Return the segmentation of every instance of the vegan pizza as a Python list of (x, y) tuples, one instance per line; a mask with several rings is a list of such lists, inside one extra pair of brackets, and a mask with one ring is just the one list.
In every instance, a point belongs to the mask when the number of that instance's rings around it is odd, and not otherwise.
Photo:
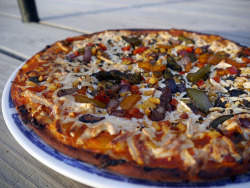
[(211, 35), (182, 30), (170, 29), (172, 30), (112, 30), (69, 38), (50, 45), (29, 59), (18, 72), (12, 84), (11, 96), (18, 111), (24, 123), (34, 130), (44, 141), (56, 149), (72, 157), (115, 173), (119, 173), (131, 177), (149, 180), (170, 182), (185, 181), (204, 181), (213, 180), (245, 173), (250, 170), (250, 79), (250, 48), (215, 35)]

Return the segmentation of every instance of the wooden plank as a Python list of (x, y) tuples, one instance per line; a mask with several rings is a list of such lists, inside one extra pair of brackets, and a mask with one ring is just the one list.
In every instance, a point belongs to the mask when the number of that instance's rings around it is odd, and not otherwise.
[[(2, 114), (2, 110), (0, 107), (0, 187), (50, 187), (54, 188), (61, 187), (59, 188), (68, 187), (83, 187), (87, 188), (88, 186), (83, 185), (62, 175), (47, 167), (35, 159), (22, 148), (16, 141), (12, 136), (7, 127), (4, 121)], [(22, 62), (0, 53), (0, 66), (2, 67), (0, 70), (0, 92), (3, 91), (4, 86), (7, 80), (12, 73)], [(2, 92), (0, 94), (2, 98)]]
[(1, 38), (0, 43), (0, 47), (2, 46), (6, 48), (14, 53), (19, 53), (25, 56), (30, 57), (39, 51), (43, 49), (47, 45), (66, 38), (72, 36), (80, 35), (80, 33), (76, 32), (69, 31), (40, 24), (32, 23), (22, 23), (20, 20), (0, 15), (0, 23), (1, 27), (0, 28)]
[(1, 0), (0, 3), (0, 15), (8, 15), (12, 17), (21, 18), (20, 13), (18, 6), (18, 4), (17, 0)]

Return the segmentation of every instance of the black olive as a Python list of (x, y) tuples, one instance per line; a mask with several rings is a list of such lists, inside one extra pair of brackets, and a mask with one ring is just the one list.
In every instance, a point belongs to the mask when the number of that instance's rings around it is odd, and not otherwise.
[(240, 118), (239, 120), (242, 127), (247, 128), (249, 129), (250, 127), (250, 118)]
[(100, 117), (94, 116), (90, 114), (86, 114), (82, 116), (78, 119), (82, 122), (87, 123), (95, 123), (104, 119), (106, 118), (104, 117)]
[(246, 108), (250, 108), (250, 101), (243, 99), (243, 104)]
[(35, 118), (31, 118), (30, 123), (30, 124), (36, 128), (41, 129), (45, 128), (45, 125), (41, 124), (39, 124), (37, 120)]
[(202, 52), (204, 53), (208, 52), (208, 47), (209, 49), (210, 45), (205, 45), (207, 46), (202, 46)]
[(243, 94), (246, 94), (246, 92), (242, 90), (234, 89), (230, 91), (230, 96), (233, 97), (237, 97)]
[(187, 90), (185, 89), (187, 89), (185, 84), (183, 83), (179, 83), (181, 84), (177, 84), (178, 91), (182, 93), (183, 92)]
[(137, 84), (141, 82), (141, 78), (142, 79), (140, 74), (135, 74), (123, 73), (117, 70), (113, 70), (109, 71), (100, 71), (96, 73), (92, 74), (92, 76), (96, 77), (99, 81), (108, 80), (114, 80), (121, 81), (122, 79), (127, 81), (131, 83), (132, 84)]
[(214, 107), (220, 107), (225, 108), (225, 106), (227, 102), (226, 101), (222, 102), (220, 95), (216, 100), (214, 104)]
[(193, 112), (193, 113), (197, 115), (198, 113), (199, 115), (199, 109), (192, 103), (187, 103), (187, 105)]
[(72, 94), (76, 92), (77, 90), (77, 88), (71, 88), (69, 89), (60, 89), (57, 94), (59, 96), (57, 97), (62, 97), (63, 96)]
[(167, 79), (169, 80), (165, 80), (167, 81), (165, 82), (167, 87), (173, 92), (171, 93), (175, 93), (178, 92), (178, 88), (176, 84), (174, 79)]
[(25, 105), (22, 105), (17, 108), (22, 115), (23, 116), (27, 115), (28, 113), (28, 111), (25, 107)]
[(232, 76), (230, 76), (226, 79), (229, 80), (233, 81), (237, 78), (236, 77), (231, 75)]
[(31, 81), (35, 83), (40, 83), (39, 78), (38, 76), (31, 76), (30, 78), (29, 76), (29, 81)]

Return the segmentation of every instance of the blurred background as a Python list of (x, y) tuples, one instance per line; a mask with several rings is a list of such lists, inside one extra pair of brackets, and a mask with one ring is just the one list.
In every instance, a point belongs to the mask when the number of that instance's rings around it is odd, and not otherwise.
[[(36, 0), (37, 11), (40, 22), (35, 24), (33, 23), (28, 24), (21, 21), (21, 16), (17, 0), (0, 0), (0, 34), (1, 36), (0, 45), (19, 52), (27, 58), (48, 44), (60, 39), (70, 36), (78, 35), (82, 33), (90, 33), (110, 29), (141, 28), (158, 28), (165, 29), (174, 28), (192, 30), (205, 33), (218, 34), (245, 45), (250, 45), (250, 0), (153, 0), (65, 0)], [(24, 45), (17, 45), (17, 43), (33, 44), (33, 48), (28, 50)]]

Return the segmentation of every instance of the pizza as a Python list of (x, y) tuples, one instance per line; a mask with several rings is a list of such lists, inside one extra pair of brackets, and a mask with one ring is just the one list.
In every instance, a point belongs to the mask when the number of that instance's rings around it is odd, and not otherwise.
[(130, 177), (148, 180), (169, 182), (190, 181), (205, 181), (214, 180), (246, 173), (250, 170), (250, 95), (250, 84), (249, 80), (250, 70), (250, 48), (215, 35), (204, 34), (183, 30), (173, 29), (169, 30), (111, 30), (64, 39), (48, 46), (25, 62), (12, 83), (11, 96), (23, 122), (32, 129), (47, 143), (59, 151), (67, 155), (111, 172), (120, 174)]

